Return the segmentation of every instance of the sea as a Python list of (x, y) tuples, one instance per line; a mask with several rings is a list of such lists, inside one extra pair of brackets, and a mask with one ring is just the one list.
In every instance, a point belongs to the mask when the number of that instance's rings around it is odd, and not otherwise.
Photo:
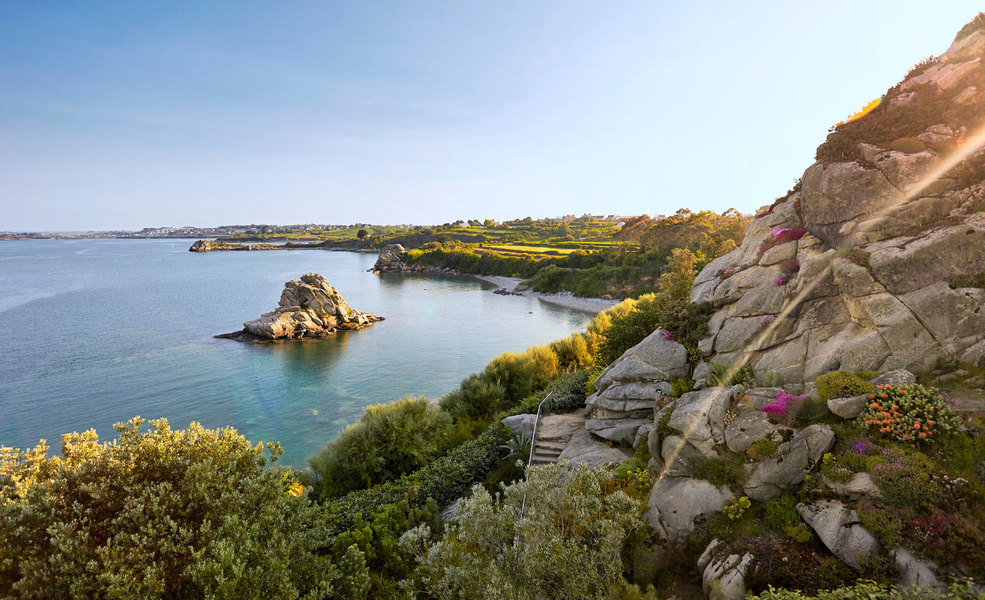
[[(371, 274), (376, 254), (314, 250), (189, 253), (190, 240), (97, 240), (39, 240), (0, 242), (0, 446), (29, 448), (44, 438), (56, 453), (63, 433), (95, 429), (102, 441), (117, 437), (112, 425), (139, 416), (145, 419), (167, 418), (172, 428), (183, 428), (196, 421), (209, 428), (232, 426), (251, 441), (280, 441), (285, 449), (281, 464), (304, 468), (308, 457), (361, 417), (364, 407), (412, 396), (441, 397), (504, 351), (516, 352), (583, 330), (594, 315), (525, 297), (492, 294), (493, 285), (465, 275)], [(383, 316), (386, 320), (363, 330), (341, 333), (315, 341), (265, 344), (242, 343), (212, 336), (242, 329), (243, 322), (275, 309), (285, 282), (309, 272), (322, 273), (354, 309)]]

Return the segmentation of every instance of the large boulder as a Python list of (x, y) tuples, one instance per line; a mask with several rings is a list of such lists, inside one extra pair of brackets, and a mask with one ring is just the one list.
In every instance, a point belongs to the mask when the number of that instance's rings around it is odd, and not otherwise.
[(342, 297), (321, 275), (309, 273), (296, 280), (287, 282), (281, 296), (278, 308), (254, 320), (245, 322), (243, 332), (221, 336), (245, 341), (252, 339), (267, 340), (316, 338), (333, 333), (339, 329), (358, 329), (384, 319), (371, 313), (361, 313), (351, 308)]
[(667, 424), (671, 428), (679, 432), (684, 439), (701, 454), (711, 457), (715, 456), (715, 446), (725, 443), (725, 416), (735, 399), (739, 397), (744, 389), (741, 385), (730, 387), (712, 387), (684, 394), (678, 400)]
[(787, 442), (780, 445), (778, 456), (759, 463), (747, 478), (744, 489), (749, 498), (762, 501), (778, 495), (803, 483), (807, 475), (833, 446), (835, 442), (835, 434), (829, 426), (814, 424), (798, 432)]
[(745, 579), (755, 560), (753, 554), (747, 553), (742, 555), (732, 554), (712, 559), (702, 572), (702, 585), (705, 597), (711, 600), (744, 600), (746, 593)]
[(574, 433), (562, 452), (558, 457), (558, 461), (567, 461), (570, 466), (585, 464), (590, 468), (602, 468), (612, 464), (617, 464), (632, 457), (632, 452), (624, 448), (608, 444), (593, 435), (586, 429), (580, 429)]
[(649, 509), (646, 514), (646, 519), (658, 534), (672, 545), (678, 545), (693, 531), (696, 518), (720, 512), (726, 504), (734, 495), (728, 487), (719, 488), (707, 481), (685, 477), (663, 477), (656, 482), (651, 491), (648, 502)]
[(880, 548), (876, 538), (864, 528), (859, 520), (857, 513), (838, 501), (819, 501), (812, 503), (802, 503), (797, 505), (797, 511), (808, 525), (816, 532), (821, 540), (832, 553), (844, 562), (858, 571), (862, 571), (862, 561)]

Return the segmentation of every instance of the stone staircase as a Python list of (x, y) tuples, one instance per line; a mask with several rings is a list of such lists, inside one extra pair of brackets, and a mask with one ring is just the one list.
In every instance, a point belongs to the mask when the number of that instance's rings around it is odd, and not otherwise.
[(585, 421), (582, 410), (573, 413), (542, 416), (537, 432), (534, 448), (532, 465), (541, 465), (555, 463), (575, 433), (584, 428)]

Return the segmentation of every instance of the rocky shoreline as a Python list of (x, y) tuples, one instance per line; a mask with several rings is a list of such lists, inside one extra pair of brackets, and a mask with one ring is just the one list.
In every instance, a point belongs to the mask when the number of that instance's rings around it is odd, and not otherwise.
[[(498, 286), (494, 293), (502, 295), (516, 295), (536, 298), (547, 303), (585, 312), (598, 313), (618, 304), (620, 300), (575, 297), (571, 292), (549, 293), (536, 292), (520, 284), (523, 280), (517, 277), (482, 275), (470, 275), (478, 279)], [(387, 273), (419, 273), (468, 275), (451, 269), (427, 266), (410, 266), (403, 263), (399, 256), (406, 251), (401, 245), (389, 245), (382, 250), (377, 261), (371, 270), (374, 274)]]

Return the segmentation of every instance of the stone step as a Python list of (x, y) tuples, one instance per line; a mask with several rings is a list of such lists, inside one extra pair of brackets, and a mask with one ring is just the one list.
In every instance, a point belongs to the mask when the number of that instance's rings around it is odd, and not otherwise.
[(538, 440), (536, 447), (539, 450), (543, 449), (546, 450), (552, 450), (563, 451), (567, 444), (559, 442), (546, 442), (542, 440)]

